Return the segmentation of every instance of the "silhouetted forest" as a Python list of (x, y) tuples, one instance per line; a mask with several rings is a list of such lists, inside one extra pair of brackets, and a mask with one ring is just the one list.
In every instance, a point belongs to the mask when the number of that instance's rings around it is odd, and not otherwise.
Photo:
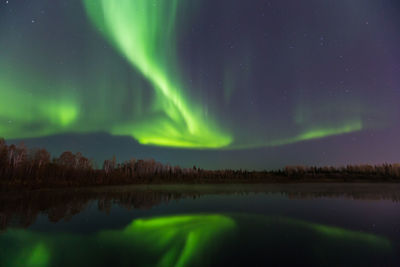
[(20, 186), (37, 188), (41, 187), (62, 186), (116, 185), (121, 184), (172, 183), (241, 183), (274, 182), (316, 182), (335, 181), (339, 182), (356, 181), (400, 181), (400, 164), (364, 165), (350, 165), (342, 167), (323, 167), (289, 166), (281, 170), (267, 171), (228, 170), (206, 170), (193, 166), (193, 168), (183, 168), (157, 162), (153, 159), (147, 160), (137, 160), (133, 158), (119, 164), (115, 157), (104, 161), (101, 168), (96, 168), (94, 162), (80, 153), (64, 152), (58, 157), (52, 158), (49, 152), (44, 149), (34, 149), (28, 150), (23, 144), (15, 145), (7, 145), (4, 139), (0, 139), (0, 185), (4, 188), (16, 186)]

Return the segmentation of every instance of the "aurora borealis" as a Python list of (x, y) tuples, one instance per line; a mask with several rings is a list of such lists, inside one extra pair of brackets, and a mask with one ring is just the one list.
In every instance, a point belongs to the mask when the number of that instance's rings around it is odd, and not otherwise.
[[(116, 2), (111, 0), (95, 1), (85, 1), (89, 15), (94, 21), (100, 31), (105, 33), (131, 64), (137, 68), (140, 72), (150, 83), (155, 92), (155, 100), (152, 104), (152, 113), (161, 113), (154, 118), (150, 117), (141, 118), (145, 122), (131, 123), (126, 126), (117, 126), (111, 132), (122, 135), (131, 135), (143, 144), (147, 144), (182, 147), (197, 147), (201, 148), (214, 147), (223, 147), (230, 144), (231, 138), (218, 130), (212, 121), (204, 116), (204, 111), (196, 107), (196, 103), (189, 104), (183, 96), (183, 92), (178, 83), (169, 80), (178, 72), (173, 61), (167, 53), (174, 55), (175, 43), (174, 31), (176, 14), (179, 1), (153, 1), (143, 0), (131, 1), (127, 0)], [(168, 73), (169, 67), (176, 71)]]
[[(78, 150), (99, 160), (114, 153), (120, 158), (147, 157), (184, 166), (200, 165), (207, 168), (267, 168), (295, 164), (333, 164), (390, 162), (398, 160), (400, 111), (398, 103), (400, 99), (399, 4), (394, 0), (382, 2), (372, 0), (338, 1), (258, 1), (224, 0), (219, 1), (149, 0), (69, 0), (56, 1), (0, 0), (0, 135), (9, 140), (23, 140), (30, 146), (45, 146), (55, 153), (63, 149)], [(98, 140), (83, 144), (87, 139)], [(61, 145), (73, 143), (72, 148)]]

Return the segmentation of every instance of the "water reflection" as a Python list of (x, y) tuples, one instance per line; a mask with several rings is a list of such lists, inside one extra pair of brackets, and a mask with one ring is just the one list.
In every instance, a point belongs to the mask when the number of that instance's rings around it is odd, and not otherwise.
[(113, 204), (130, 210), (135, 209), (150, 209), (155, 206), (175, 200), (184, 199), (193, 199), (208, 195), (237, 195), (278, 193), (291, 199), (344, 198), (370, 200), (390, 200), (396, 202), (400, 202), (400, 184), (296, 184), (280, 185), (272, 184), (270, 185), (182, 185), (163, 185), (141, 186), (108, 187), (55, 190), (41, 190), (21, 192), (0, 192), (0, 229), (6, 229), (10, 226), (27, 227), (34, 223), (39, 214), (46, 214), (50, 222), (57, 222), (63, 219), (68, 220), (86, 209), (91, 202), (96, 201), (99, 210), (109, 213)]
[(178, 215), (134, 220), (121, 230), (103, 230), (93, 234), (50, 234), (21, 229), (9, 229), (0, 235), (0, 256), (4, 266), (105, 266), (115, 265), (130, 266), (134, 265), (147, 266), (197, 266), (245, 265), (278, 263), (282, 264), (333, 265), (385, 265), (392, 264), (394, 259), (392, 244), (389, 240), (382, 236), (299, 220), (287, 217), (276, 217), (246, 214), (192, 214), (188, 215)]
[[(208, 255), (218, 247), (223, 239), (235, 229), (235, 221), (229, 217), (222, 215), (179, 215), (166, 217), (146, 219), (139, 219), (135, 220), (122, 231), (104, 231), (99, 234), (99, 242), (104, 243), (109, 243), (113, 248), (126, 245), (129, 250), (133, 250), (135, 255), (136, 263), (148, 265), (167, 266), (185, 266), (189, 264), (200, 263), (204, 266)], [(137, 260), (143, 258), (138, 263)], [(132, 252), (126, 252), (132, 255)]]

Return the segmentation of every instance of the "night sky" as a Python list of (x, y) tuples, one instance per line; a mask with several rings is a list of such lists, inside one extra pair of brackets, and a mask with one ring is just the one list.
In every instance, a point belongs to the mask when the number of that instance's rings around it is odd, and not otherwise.
[(0, 0), (0, 134), (10, 143), (22, 141), (30, 147), (45, 147), (56, 156), (64, 150), (79, 151), (98, 162), (115, 154), (120, 161), (130, 158), (153, 158), (164, 163), (178, 164), (185, 167), (195, 165), (205, 168), (263, 169), (278, 168), (288, 165), (334, 165), (393, 162), (400, 162), (400, 4), (398, 0), (309, 0), (305, 1), (291, 0), (117, 0)]

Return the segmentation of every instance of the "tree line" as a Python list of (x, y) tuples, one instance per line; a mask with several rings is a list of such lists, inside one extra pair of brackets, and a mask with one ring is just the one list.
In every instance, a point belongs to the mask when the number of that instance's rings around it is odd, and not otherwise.
[(290, 166), (278, 170), (266, 171), (231, 170), (205, 170), (194, 166), (190, 168), (183, 168), (160, 163), (153, 159), (145, 160), (133, 158), (124, 162), (118, 163), (115, 156), (104, 161), (101, 168), (96, 167), (93, 160), (88, 159), (80, 153), (64, 152), (58, 157), (52, 157), (46, 149), (28, 149), (24, 144), (14, 145), (7, 145), (4, 139), (0, 139), (0, 185), (4, 187), (16, 185), (37, 187), (50, 186), (110, 185), (117, 184), (170, 183), (245, 183), (266, 182), (321, 181), (327, 180), (342, 181), (367, 180), (394, 181), (400, 181), (400, 164), (362, 165), (350, 165), (342, 167), (324, 167)]

